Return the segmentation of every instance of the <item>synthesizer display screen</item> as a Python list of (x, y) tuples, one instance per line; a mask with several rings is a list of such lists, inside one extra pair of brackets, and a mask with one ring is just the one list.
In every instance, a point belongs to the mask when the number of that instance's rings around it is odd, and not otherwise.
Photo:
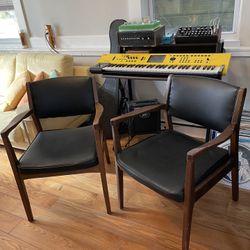
[(164, 60), (166, 56), (164, 55), (151, 55), (148, 60), (147, 62), (162, 63)]

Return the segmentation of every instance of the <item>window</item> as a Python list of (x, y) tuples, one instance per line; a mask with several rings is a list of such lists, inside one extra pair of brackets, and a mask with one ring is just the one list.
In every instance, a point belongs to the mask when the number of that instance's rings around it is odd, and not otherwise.
[(16, 17), (12, 0), (0, 0), (0, 39), (13, 38), (18, 38), (19, 36), (19, 29)]
[(227, 32), (235, 32), (237, 23), (238, 12), (239, 10), (240, 0), (150, 0), (149, 3), (150, 13), (153, 18), (161, 21), (161, 23), (165, 25), (167, 30), (171, 32), (175, 32), (179, 26), (190, 26), (211, 25), (219, 22), (222, 27), (222, 31)]

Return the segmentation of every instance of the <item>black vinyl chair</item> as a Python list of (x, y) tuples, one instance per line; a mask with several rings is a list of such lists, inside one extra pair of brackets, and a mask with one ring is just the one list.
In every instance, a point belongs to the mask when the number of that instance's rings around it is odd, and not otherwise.
[[(116, 159), (116, 165), (118, 188), (119, 206), (123, 209), (123, 170), (136, 180), (160, 194), (175, 201), (183, 203), (184, 210), (183, 223), (182, 249), (189, 249), (192, 214), (194, 203), (201, 197), (229, 172), (231, 171), (232, 175), (232, 197), (234, 201), (238, 201), (238, 143), (240, 120), (246, 93), (246, 89), (236, 87), (219, 80), (202, 77), (182, 76), (172, 76), (169, 84), (168, 95), (166, 104), (145, 107), (112, 119), (111, 121)], [(119, 123), (146, 112), (152, 112), (161, 109), (165, 118), (165, 122), (166, 130), (158, 134), (152, 136), (134, 145), (122, 149), (120, 141), (119, 128)], [(220, 132), (219, 136), (207, 142), (202, 142), (179, 132), (174, 131), (172, 123), (172, 116), (180, 118), (185, 120), (205, 127)], [(217, 146), (227, 140), (230, 140), (230, 151)]]
[[(26, 179), (89, 172), (96, 171), (100, 172), (107, 213), (111, 213), (105, 169), (104, 158), (104, 152), (108, 153), (106, 142), (103, 137), (102, 126), (102, 118), (103, 108), (98, 102), (95, 83), (91, 78), (79, 77), (62, 77), (60, 78), (48, 79), (39, 81), (34, 83), (27, 83), (27, 87), (30, 110), (19, 115), (0, 133), (2, 137), (15, 178), (21, 197), (26, 213), (28, 220), (33, 222), (33, 216), (29, 200), (24, 181)], [(25, 152), (17, 159), (15, 152), (8, 138), (9, 133), (24, 119), (31, 115), (38, 131), (37, 135)], [(43, 130), (39, 119), (53, 117), (62, 117), (80, 115), (92, 113), (94, 117), (91, 125), (81, 127), (55, 130)]]

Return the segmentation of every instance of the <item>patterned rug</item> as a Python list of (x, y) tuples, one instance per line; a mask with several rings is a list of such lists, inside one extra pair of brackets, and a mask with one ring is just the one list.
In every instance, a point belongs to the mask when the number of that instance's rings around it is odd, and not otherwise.
[[(250, 111), (243, 111), (240, 128), (239, 145), (239, 181), (240, 187), (246, 189), (250, 190)], [(222, 182), (226, 184), (231, 184), (231, 173), (230, 173), (224, 177)], [(224, 148), (228, 148), (229, 143), (228, 141), (220, 145)]]

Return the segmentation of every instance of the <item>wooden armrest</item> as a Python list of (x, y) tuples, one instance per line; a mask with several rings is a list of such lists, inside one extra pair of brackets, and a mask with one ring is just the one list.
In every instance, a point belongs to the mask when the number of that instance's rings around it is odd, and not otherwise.
[(187, 152), (187, 159), (191, 159), (193, 160), (199, 156), (199, 155), (208, 150), (224, 142), (230, 138), (232, 136), (234, 129), (230, 124), (219, 136), (212, 140), (207, 142), (200, 146), (190, 150), (190, 151)]
[(212, 140), (204, 144), (189, 151), (188, 150), (186, 161), (186, 165), (185, 184), (185, 192), (188, 192), (187, 197), (191, 195), (190, 194), (194, 192), (195, 178), (195, 160), (198, 156), (212, 148), (224, 142), (229, 139), (232, 135), (234, 131), (234, 126), (229, 125), (219, 136)]
[(33, 112), (32, 110), (28, 110), (19, 114), (11, 120), (9, 124), (1, 131), (1, 134), (5, 148), (11, 164), (14, 172), (15, 170), (15, 168), (14, 167), (17, 161), (17, 158), (14, 150), (8, 137), (9, 133), (24, 119), (31, 115)]
[(10, 122), (1, 132), (2, 137), (4, 136), (8, 136), (11, 131), (24, 119), (31, 115), (33, 112), (32, 110), (28, 110), (26, 111), (21, 113), (14, 117)]
[(111, 119), (112, 132), (114, 143), (114, 148), (115, 154), (116, 154), (122, 150), (120, 139), (119, 129), (118, 128), (120, 123), (134, 117), (147, 112), (152, 112), (157, 111), (161, 109), (166, 109), (166, 105), (164, 104), (159, 104), (155, 105), (152, 105), (139, 108), (133, 111), (122, 115)]
[(96, 108), (96, 112), (93, 123), (94, 128), (99, 128), (100, 124), (100, 121), (102, 117), (103, 111), (104, 110), (102, 105), (99, 103), (94, 104), (96, 105), (95, 108)]
[(143, 107), (136, 109), (135, 110), (119, 116), (115, 117), (111, 119), (111, 125), (113, 126), (117, 126), (122, 122), (139, 115), (148, 112), (153, 112), (162, 109), (166, 108), (166, 104), (159, 104), (155, 105), (151, 105)]

